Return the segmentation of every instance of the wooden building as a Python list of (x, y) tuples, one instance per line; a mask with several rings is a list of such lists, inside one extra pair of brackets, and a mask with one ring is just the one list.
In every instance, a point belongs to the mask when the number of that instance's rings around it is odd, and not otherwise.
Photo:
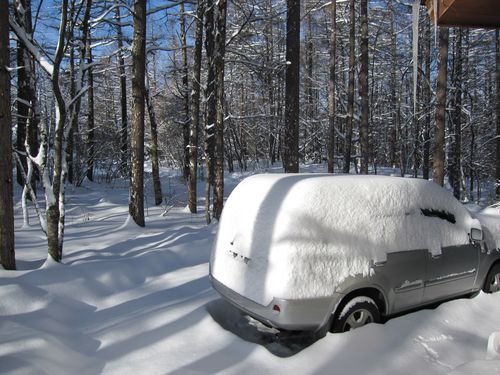
[(486, 28), (493, 28), (500, 29), (500, 0), (421, 0), (421, 3), (427, 7), (432, 22), (435, 22), (437, 16), (437, 24), (444, 26), (469, 27)]

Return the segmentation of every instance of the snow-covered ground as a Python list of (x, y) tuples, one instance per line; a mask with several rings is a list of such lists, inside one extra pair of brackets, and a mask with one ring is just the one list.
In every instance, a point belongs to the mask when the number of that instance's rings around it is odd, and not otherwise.
[[(392, 319), (383, 325), (371, 325), (343, 334), (329, 334), (315, 343), (307, 337), (293, 336), (276, 337), (275, 333), (244, 316), (221, 299), (211, 287), (208, 278), (208, 260), (217, 225), (205, 225), (203, 214), (193, 215), (175, 203), (183, 200), (184, 188), (175, 177), (164, 174), (163, 187), (173, 207), (163, 216), (166, 207), (148, 207), (145, 229), (126, 222), (128, 190), (123, 182), (112, 186), (87, 183), (81, 188), (67, 190), (68, 223), (62, 265), (46, 259), (46, 241), (36, 224), (23, 229), (20, 203), (16, 207), (16, 251), (19, 271), (0, 271), (0, 373), (17, 374), (92, 374), (103, 373), (176, 374), (223, 373), (227, 374), (308, 373), (341, 374), (500, 374), (500, 295), (481, 294), (474, 298), (451, 301), (431, 310), (423, 310)], [(227, 192), (231, 191), (242, 176), (234, 173), (226, 179)]]

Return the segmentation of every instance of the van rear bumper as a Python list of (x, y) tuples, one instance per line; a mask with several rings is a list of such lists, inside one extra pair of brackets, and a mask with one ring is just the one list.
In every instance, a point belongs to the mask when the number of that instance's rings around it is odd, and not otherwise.
[[(220, 282), (210, 275), (210, 279), (213, 286), (221, 296), (232, 304), (252, 317), (271, 327), (286, 330), (307, 330), (312, 331), (317, 330), (325, 326), (328, 322), (331, 314), (335, 307), (341, 299), (343, 295), (339, 294), (329, 297), (322, 298), (300, 299), (295, 300), (274, 298), (267, 306), (261, 305), (237, 293)], [(279, 312), (273, 309), (274, 305), (279, 305)]]

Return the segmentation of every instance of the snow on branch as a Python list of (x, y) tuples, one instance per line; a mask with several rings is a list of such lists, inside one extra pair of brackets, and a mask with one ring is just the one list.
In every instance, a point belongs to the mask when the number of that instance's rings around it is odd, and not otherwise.
[(179, 5), (184, 2), (185, 2), (185, 0), (181, 0), (179, 1), (171, 2), (171, 3), (158, 6), (151, 8), (147, 11), (147, 15), (150, 15), (160, 11), (167, 10), (175, 7)]
[(75, 104), (76, 101), (81, 98), (82, 95), (89, 90), (90, 86), (86, 85), (88, 86), (86, 86), (79, 90), (77, 94), (72, 98), (70, 102), (67, 106), (69, 107)]
[[(148, 53), (156, 51), (172, 52), (175, 51), (181, 50), (185, 47), (173, 47), (155, 46), (150, 46), (152, 47), (148, 47), (146, 53)], [(190, 49), (194, 47), (191, 45), (186, 45), (185, 48)]]
[(25, 31), (15, 20), (13, 16), (9, 16), (9, 23), (13, 31), (29, 52), (40, 65), (45, 72), (46, 72), (51, 78), (54, 72), (54, 67), (53, 63), (49, 61), (44, 55), (39, 47), (35, 45)]
[(90, 21), (91, 28), (102, 22), (109, 13), (117, 8), (122, 7), (126, 8), (132, 15), (133, 11), (128, 5), (124, 4), (115, 4), (107, 9), (100, 15), (94, 19)]

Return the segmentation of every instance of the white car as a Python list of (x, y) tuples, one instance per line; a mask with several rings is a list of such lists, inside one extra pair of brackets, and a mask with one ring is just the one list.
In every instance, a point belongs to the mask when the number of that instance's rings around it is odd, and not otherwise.
[(433, 182), (417, 179), (377, 176), (340, 176), (309, 174), (267, 174), (249, 177), (238, 185), (227, 200), (221, 219), (210, 262), (210, 275), (214, 288), (226, 299), (251, 316), (271, 326), (285, 330), (346, 331), (397, 313), (435, 302), (483, 290), (496, 292), (500, 287), (500, 254), (488, 230), (483, 228), (453, 196)]

